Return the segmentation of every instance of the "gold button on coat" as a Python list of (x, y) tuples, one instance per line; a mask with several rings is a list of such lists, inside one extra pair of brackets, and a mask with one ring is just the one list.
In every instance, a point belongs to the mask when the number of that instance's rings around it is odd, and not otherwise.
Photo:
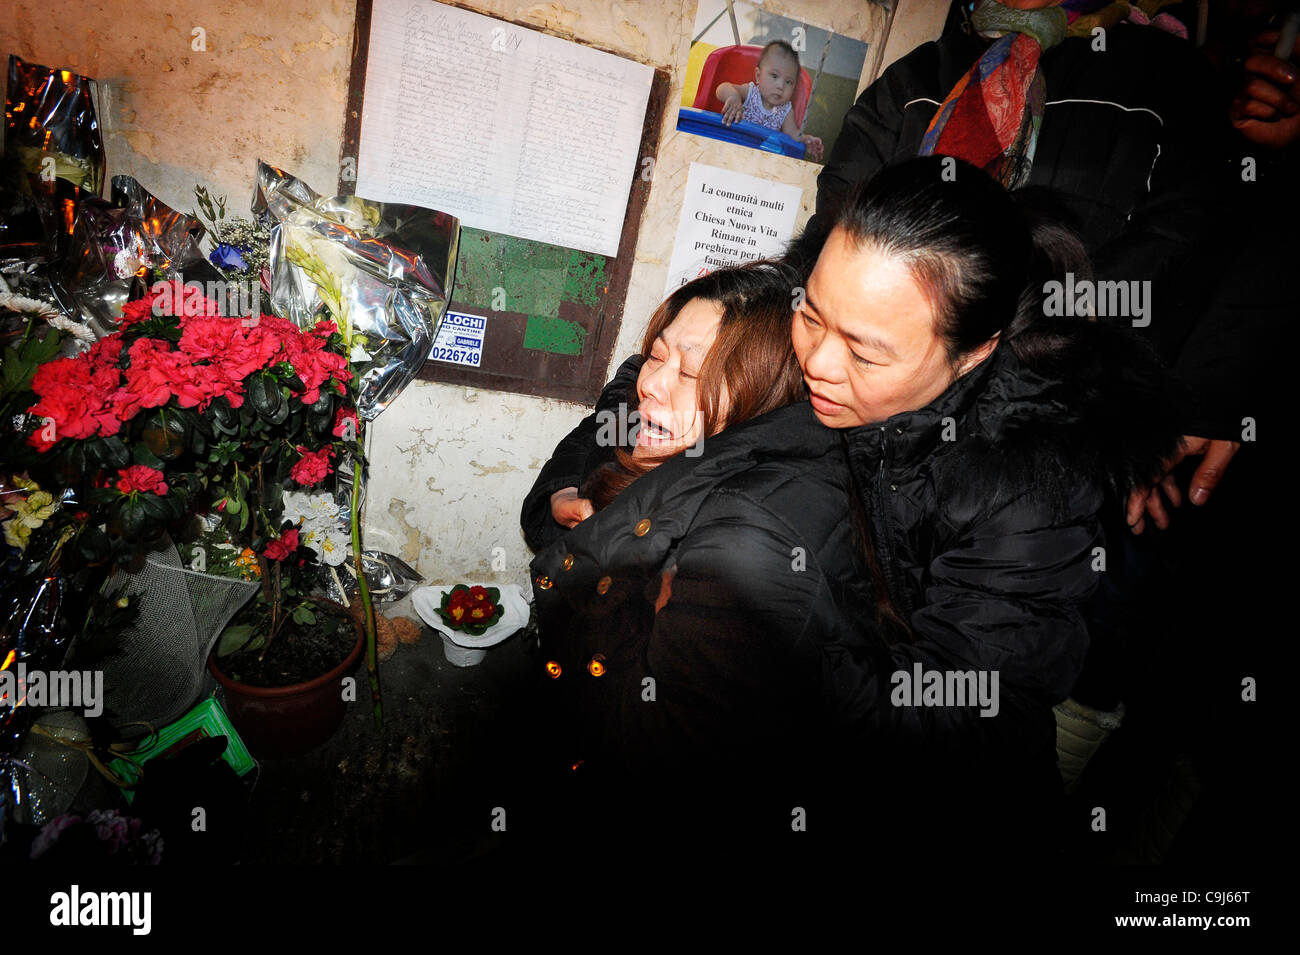
[(539, 589), (546, 590), (552, 588), (552, 582), (550, 578), (543, 575), (536, 578), (536, 583)]
[(599, 678), (605, 674), (606, 670), (603, 654), (595, 654), (589, 662), (587, 668), (591, 676)]
[(603, 595), (607, 593), (612, 583), (612, 577), (606, 576), (601, 578), (597, 585), (596, 589), (598, 594)]
[(575, 559), (573, 553), (568, 553), (563, 560), (563, 566), (566, 571), (570, 570), (572, 567)]
[(642, 519), (635, 525), (634, 532), (636, 536), (641, 537), (647, 533), (651, 527), (651, 521), (648, 519)]

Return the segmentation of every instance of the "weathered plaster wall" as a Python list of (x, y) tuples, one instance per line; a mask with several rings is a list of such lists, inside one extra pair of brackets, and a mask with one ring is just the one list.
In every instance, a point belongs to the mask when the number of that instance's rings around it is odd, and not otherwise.
[[(246, 211), (255, 161), (260, 157), (297, 174), (319, 191), (330, 191), (337, 177), (354, 8), (351, 0), (281, 0), (273, 5), (239, 0), (215, 4), (193, 0), (145, 0), (129, 5), (64, 0), (14, 0), (0, 24), (0, 51), (88, 74), (104, 82), (106, 139), (111, 174), (129, 173), (167, 203), (189, 210), (196, 181), (228, 196), (234, 212)], [(371, 434), (372, 473), (366, 512), (367, 543), (401, 555), (434, 582), (485, 576), (500, 582), (525, 582), (529, 557), (518, 526), (519, 504), (555, 444), (586, 412), (576, 404), (432, 383), (415, 383), (379, 419)], [(690, 162), (701, 161), (803, 188), (799, 226), (812, 212), (818, 166), (675, 132), (675, 113), (668, 109), (638, 245), (615, 361), (636, 350), (646, 319), (661, 298)], [(695, 0), (574, 0), (540, 3), (481, 0), (464, 4), (484, 13), (524, 21), (671, 72), (670, 104), (680, 98), (695, 10)], [(768, 9), (874, 43), (884, 26), (886, 12), (874, 5), (837, 0), (768, 0)], [(206, 50), (193, 50), (195, 27), (204, 29)], [(942, 0), (903, 0), (903, 7), (935, 4)]]
[(951, 0), (897, 0), (896, 9), (884, 48), (880, 68), (881, 72), (897, 60), (921, 44), (935, 39), (939, 36), (947, 16)]
[[(109, 175), (130, 174), (167, 203), (187, 211), (194, 207), (193, 189), (197, 182), (229, 197), (229, 209), (246, 216), (258, 157), (293, 171), (317, 187), (331, 190), (336, 183), (355, 6), (351, 0), (281, 0), (269, 5), (260, 0), (104, 2), (69, 0), (10, 0), (0, 21), (0, 51), (49, 66), (66, 68), (100, 80)], [(199, 44), (194, 30), (203, 30)]]

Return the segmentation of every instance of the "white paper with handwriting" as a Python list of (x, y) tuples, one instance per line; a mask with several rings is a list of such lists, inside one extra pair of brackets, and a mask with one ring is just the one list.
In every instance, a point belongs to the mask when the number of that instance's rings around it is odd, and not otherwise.
[(372, 200), (415, 204), (453, 214), (468, 226), (606, 255), (616, 255), (633, 175), (637, 172), (642, 128), (653, 72), (651, 67), (482, 15), (425, 0), (374, 0), (357, 171), (356, 194)]

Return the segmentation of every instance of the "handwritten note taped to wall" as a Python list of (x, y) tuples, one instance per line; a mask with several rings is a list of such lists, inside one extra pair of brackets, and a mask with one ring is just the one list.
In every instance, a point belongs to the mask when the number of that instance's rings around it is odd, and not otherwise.
[(802, 195), (801, 188), (698, 163), (692, 163), (689, 170), (685, 199), (669, 267), (665, 295), (669, 295), (688, 281), (720, 268), (782, 253), (791, 238)]
[(374, 200), (415, 204), (454, 214), (467, 226), (610, 256), (617, 254), (653, 74), (652, 68), (482, 15), (425, 0), (374, 0), (358, 162), (357, 194)]

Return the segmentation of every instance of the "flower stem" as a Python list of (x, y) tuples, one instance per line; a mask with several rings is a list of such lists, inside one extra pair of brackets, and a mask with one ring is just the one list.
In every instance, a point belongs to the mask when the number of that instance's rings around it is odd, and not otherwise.
[(356, 573), (363, 610), (367, 648), (367, 665), (376, 727), (381, 733), (383, 728), (382, 707), (378, 670), (376, 626), (372, 600), (364, 572), (359, 515), (359, 502), (362, 473), (361, 461), (354, 454), (350, 509), (351, 535)]

